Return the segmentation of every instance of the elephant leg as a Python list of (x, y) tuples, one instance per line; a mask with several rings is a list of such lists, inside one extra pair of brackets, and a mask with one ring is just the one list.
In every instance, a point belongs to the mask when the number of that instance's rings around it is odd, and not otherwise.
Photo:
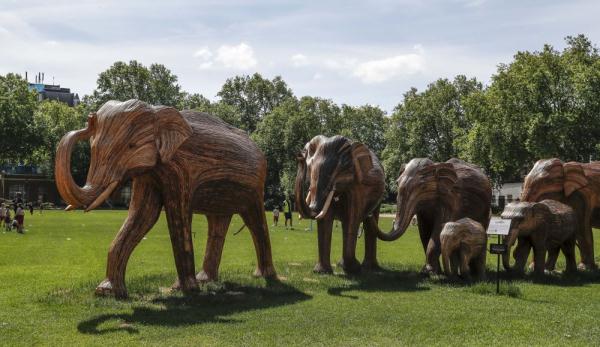
[(514, 251), (513, 256), (515, 260), (515, 264), (513, 268), (517, 273), (522, 274), (525, 272), (525, 268), (528, 256), (530, 252), (531, 246), (530, 241), (524, 238), (520, 238)]
[(132, 187), (132, 193), (128, 216), (111, 245), (108, 255), (106, 277), (97, 287), (95, 291), (97, 295), (113, 295), (118, 298), (123, 298), (127, 297), (127, 292), (125, 282), (125, 275), (127, 263), (132, 252), (139, 243), (156, 222), (159, 216), (162, 206), (161, 197), (155, 182), (149, 177), (143, 176), (133, 180)]
[(476, 275), (478, 280), (483, 281), (486, 279), (486, 250), (484, 247), (484, 250), (481, 255), (478, 256), (473, 263), (475, 267)]
[(377, 251), (376, 247), (377, 245), (377, 232), (378, 216), (379, 214), (377, 210), (372, 216), (366, 218), (363, 222), (365, 233), (364, 239), (365, 245), (365, 253), (362, 265), (363, 270), (368, 271), (375, 271), (380, 269), (377, 259), (376, 255)]
[(216, 281), (218, 278), (218, 271), (226, 235), (232, 216), (230, 215), (221, 216), (217, 215), (207, 215), (208, 229), (208, 234), (204, 258), (203, 265), (203, 271), (196, 275), (196, 279), (200, 282)]
[(426, 265), (422, 272), (436, 274), (440, 272), (440, 266), (439, 259), (441, 252), (441, 247), (439, 237), (439, 233), (434, 232), (431, 237), (428, 244), (426, 254)]
[(253, 276), (269, 278), (276, 278), (276, 272), (273, 264), (270, 240), (266, 217), (262, 199), (257, 199), (255, 205), (250, 207), (246, 212), (242, 213), (242, 217), (245, 223), (248, 227), (252, 236), (254, 246), (257, 258), (257, 267)]
[(460, 274), (463, 279), (469, 281), (471, 280), (471, 270), (469, 262), (470, 262), (469, 253), (469, 252), (462, 247), (461, 246), (460, 253)]
[(591, 211), (586, 210), (584, 214), (583, 220), (581, 220), (578, 226), (577, 239), (577, 243), (580, 251), (581, 259), (579, 266), (580, 269), (585, 270), (593, 270), (597, 269), (597, 265), (595, 264), (593, 234), (591, 224)]
[(533, 243), (534, 263), (534, 273), (537, 275), (543, 275), (544, 273), (545, 262), (546, 248), (543, 241), (539, 241), (541, 242), (537, 242)]
[(453, 276), (457, 276), (459, 273), (460, 261), (460, 253), (457, 249), (451, 254), (450, 259), (450, 264), (451, 272)]
[(178, 279), (172, 287), (174, 289), (180, 289), (184, 292), (191, 292), (198, 289), (198, 285), (195, 275), (195, 268), (192, 235), (191, 231), (192, 217), (191, 207), (188, 200), (180, 194), (177, 194), (177, 198), (172, 197), (165, 203), (165, 207), (171, 242), (178, 275)]
[(575, 245), (575, 240), (571, 239), (564, 242), (561, 246), (562, 251), (565, 257), (566, 267), (566, 273), (575, 273), (577, 270), (576, 258)]
[(348, 214), (350, 215), (342, 220), (343, 252), (342, 260), (340, 264), (346, 274), (354, 274), (360, 272), (360, 264), (356, 258), (355, 254), (358, 230), (360, 224), (354, 214)]
[(556, 263), (560, 249), (560, 247), (550, 247), (552, 248), (548, 248), (548, 255), (546, 260), (545, 269), (545, 270), (550, 271), (556, 270), (555, 269)]
[(333, 272), (330, 260), (331, 246), (331, 242), (333, 223), (333, 218), (331, 214), (322, 219), (317, 221), (318, 252), (318, 261), (313, 270), (315, 273), (328, 274), (334, 273)]

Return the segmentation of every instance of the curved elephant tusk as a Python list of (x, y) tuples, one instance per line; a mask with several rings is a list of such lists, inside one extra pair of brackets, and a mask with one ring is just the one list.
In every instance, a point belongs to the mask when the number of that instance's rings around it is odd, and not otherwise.
[(307, 205), (310, 204), (311, 194), (310, 190), (308, 193), (305, 201)]
[(63, 210), (66, 211), (70, 211), (75, 209), (77, 207), (75, 206), (70, 204)]
[(119, 182), (118, 181), (114, 181), (94, 200), (92, 204), (88, 206), (85, 210), (85, 212), (88, 212), (96, 208), (106, 200), (114, 190), (117, 186)]
[(327, 197), (323, 208), (319, 214), (314, 218), (318, 220), (324, 218), (327, 213), (334, 195), (335, 191), (335, 189), (332, 189)]

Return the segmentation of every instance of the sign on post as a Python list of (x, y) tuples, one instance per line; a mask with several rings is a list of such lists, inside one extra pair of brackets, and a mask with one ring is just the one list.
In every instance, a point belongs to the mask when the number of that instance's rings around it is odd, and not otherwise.
[(492, 218), (490, 221), (487, 231), (488, 236), (489, 235), (508, 235), (509, 233), (510, 226), (511, 222), (511, 219), (506, 219)]

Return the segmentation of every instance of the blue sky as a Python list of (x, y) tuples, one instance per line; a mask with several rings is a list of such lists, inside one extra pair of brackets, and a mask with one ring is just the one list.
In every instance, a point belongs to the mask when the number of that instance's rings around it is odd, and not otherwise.
[(253, 1), (112, 1), (14, 1), (0, 0), (0, 74), (45, 71), (47, 84), (54, 81), (83, 95), (94, 90), (98, 73), (106, 69), (115, 61), (135, 59), (147, 65), (156, 62), (164, 64), (176, 74), (183, 89), (189, 92), (198, 92), (213, 100), (226, 78), (239, 74), (260, 73), (270, 78), (280, 74), (297, 95), (314, 95), (332, 99), (336, 102), (357, 105), (369, 103), (391, 111), (410, 87), (422, 89), (439, 77), (452, 77), (459, 74), (476, 77), (486, 84), (499, 63), (508, 63), (517, 50), (538, 50), (547, 42), (562, 50), (566, 35), (586, 34), (597, 45), (600, 41), (600, 1), (502, 1), (480, 0), (418, 1), (277, 1), (273, 0)]

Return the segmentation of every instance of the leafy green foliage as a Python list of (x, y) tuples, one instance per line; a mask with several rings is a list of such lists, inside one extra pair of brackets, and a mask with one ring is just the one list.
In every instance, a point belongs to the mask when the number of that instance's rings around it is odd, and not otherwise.
[(0, 75), (0, 164), (11, 164), (30, 161), (32, 152), (40, 143), (40, 139), (33, 124), (34, 111), (37, 105), (37, 93), (28, 89), (28, 83), (18, 75), (10, 73), (4, 76)]

